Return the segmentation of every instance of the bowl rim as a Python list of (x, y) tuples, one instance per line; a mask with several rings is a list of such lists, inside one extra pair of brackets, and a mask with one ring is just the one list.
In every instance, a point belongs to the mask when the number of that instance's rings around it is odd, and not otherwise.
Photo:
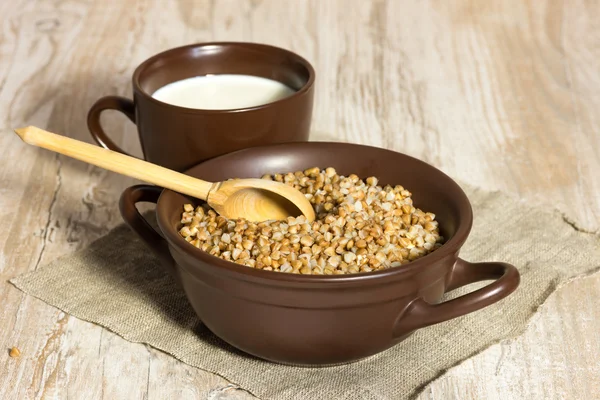
[[(308, 275), (285, 273), (280, 273), (255, 269), (216, 257), (191, 245), (179, 235), (177, 229), (169, 224), (166, 213), (161, 212), (161, 202), (165, 204), (164, 197), (179, 194), (169, 189), (163, 189), (156, 206), (156, 219), (163, 236), (168, 241), (171, 254), (174, 249), (187, 255), (202, 261), (212, 269), (217, 268), (222, 271), (226, 271), (235, 275), (240, 279), (261, 280), (284, 283), (313, 283), (317, 282), (346, 283), (361, 281), (388, 279), (392, 276), (408, 274), (432, 264), (449, 256), (455, 256), (466, 240), (472, 227), (473, 219), (472, 206), (467, 196), (460, 186), (444, 172), (425, 162), (414, 157), (398, 152), (374, 146), (341, 142), (323, 141), (325, 142), (293, 142), (252, 147), (225, 154), (195, 165), (187, 170), (186, 173), (201, 165), (225, 158), (234, 157), (238, 155), (262, 149), (309, 147), (323, 146), (360, 147), (366, 149), (388, 152), (414, 160), (425, 168), (432, 169), (447, 180), (446, 188), (452, 191), (451, 197), (455, 198), (460, 217), (458, 227), (454, 235), (438, 249), (416, 260), (402, 266), (376, 271), (339, 275)], [(199, 265), (192, 265), (194, 269), (203, 268)], [(178, 269), (184, 266), (177, 263)], [(189, 273), (190, 266), (185, 266)]]

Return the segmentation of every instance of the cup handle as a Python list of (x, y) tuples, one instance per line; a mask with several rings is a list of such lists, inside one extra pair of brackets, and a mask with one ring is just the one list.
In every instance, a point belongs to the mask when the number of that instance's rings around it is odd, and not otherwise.
[(159, 197), (163, 189), (157, 186), (147, 185), (142, 184), (129, 187), (122, 194), (120, 198), (119, 205), (120, 212), (124, 220), (129, 227), (141, 237), (148, 246), (158, 257), (166, 268), (177, 278), (175, 262), (170, 253), (167, 242), (160, 233), (155, 230), (141, 214), (136, 207), (137, 202), (146, 202), (157, 203)]
[(136, 123), (135, 110), (135, 106), (133, 100), (118, 96), (105, 96), (96, 101), (89, 111), (87, 117), (87, 125), (92, 137), (101, 147), (118, 152), (123, 154), (130, 155), (119, 147), (109, 138), (101, 127), (100, 118), (101, 113), (105, 110), (116, 110), (121, 112), (127, 116), (134, 124)]
[(494, 282), (480, 289), (449, 301), (436, 304), (431, 304), (420, 298), (413, 301), (406, 307), (396, 323), (394, 329), (394, 337), (404, 336), (414, 330), (442, 322), (476, 311), (492, 304), (508, 296), (518, 287), (520, 280), (519, 272), (515, 267), (507, 263), (495, 262), (470, 263), (459, 258), (454, 266), (447, 289), (449, 291), (473, 283), (486, 280), (494, 280)]

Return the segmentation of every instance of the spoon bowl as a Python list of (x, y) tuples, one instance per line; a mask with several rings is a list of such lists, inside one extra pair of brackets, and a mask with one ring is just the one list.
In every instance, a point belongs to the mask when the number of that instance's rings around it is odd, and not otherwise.
[(216, 187), (210, 190), (208, 194), (207, 203), (218, 213), (228, 218), (238, 218), (242, 217), (250, 221), (283, 220), (290, 216), (305, 215), (308, 220), (313, 221), (315, 217), (314, 208), (302, 193), (291, 186), (278, 182), (261, 179), (235, 179), (218, 183)]

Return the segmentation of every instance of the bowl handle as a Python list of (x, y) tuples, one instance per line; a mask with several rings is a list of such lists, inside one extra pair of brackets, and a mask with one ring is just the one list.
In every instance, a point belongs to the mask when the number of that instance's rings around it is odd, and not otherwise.
[(394, 329), (394, 337), (403, 336), (414, 330), (449, 320), (483, 308), (496, 302), (508, 296), (518, 287), (520, 280), (519, 272), (515, 267), (507, 263), (495, 262), (470, 263), (459, 258), (455, 264), (447, 290), (448, 291), (473, 283), (486, 280), (494, 280), (494, 282), (480, 289), (449, 301), (436, 304), (431, 304), (420, 298), (413, 301), (406, 307), (396, 323)]
[(105, 110), (116, 110), (122, 112), (128, 119), (136, 124), (135, 105), (132, 100), (118, 96), (105, 96), (96, 101), (88, 113), (87, 120), (88, 128), (93, 138), (101, 147), (115, 151), (123, 154), (130, 155), (115, 144), (106, 134), (102, 128), (100, 122), (100, 115)]
[(154, 229), (140, 213), (136, 207), (137, 202), (146, 202), (157, 203), (159, 197), (164, 189), (156, 186), (142, 184), (129, 187), (122, 193), (119, 203), (120, 212), (127, 225), (143, 239), (151, 250), (156, 254), (166, 268), (177, 278), (175, 263), (169, 251), (168, 244), (161, 234)]

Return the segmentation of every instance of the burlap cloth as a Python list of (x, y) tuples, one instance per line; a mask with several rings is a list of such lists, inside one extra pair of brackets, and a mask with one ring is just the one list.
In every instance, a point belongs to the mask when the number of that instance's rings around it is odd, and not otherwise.
[(519, 334), (537, 308), (558, 284), (570, 278), (600, 268), (600, 238), (592, 234), (581, 232), (565, 221), (559, 214), (529, 207), (502, 194), (485, 192), (465, 187), (473, 206), (475, 218), (473, 230), (460, 256), (469, 261), (499, 260), (511, 263), (519, 268), (522, 278), (519, 289), (503, 301), (472, 314), (420, 330), (403, 342), (389, 350), (361, 362), (328, 368), (300, 368), (273, 364), (243, 354), (212, 335), (197, 318), (182, 293), (141, 241), (123, 224), (84, 250), (64, 257), (39, 270), (10, 281), (22, 290), (77, 317), (103, 326), (133, 342), (145, 343), (163, 351), (190, 365), (219, 374), (259, 397), (269, 399), (398, 399), (414, 396), (429, 382), (450, 367), (481, 351), (495, 342)]

